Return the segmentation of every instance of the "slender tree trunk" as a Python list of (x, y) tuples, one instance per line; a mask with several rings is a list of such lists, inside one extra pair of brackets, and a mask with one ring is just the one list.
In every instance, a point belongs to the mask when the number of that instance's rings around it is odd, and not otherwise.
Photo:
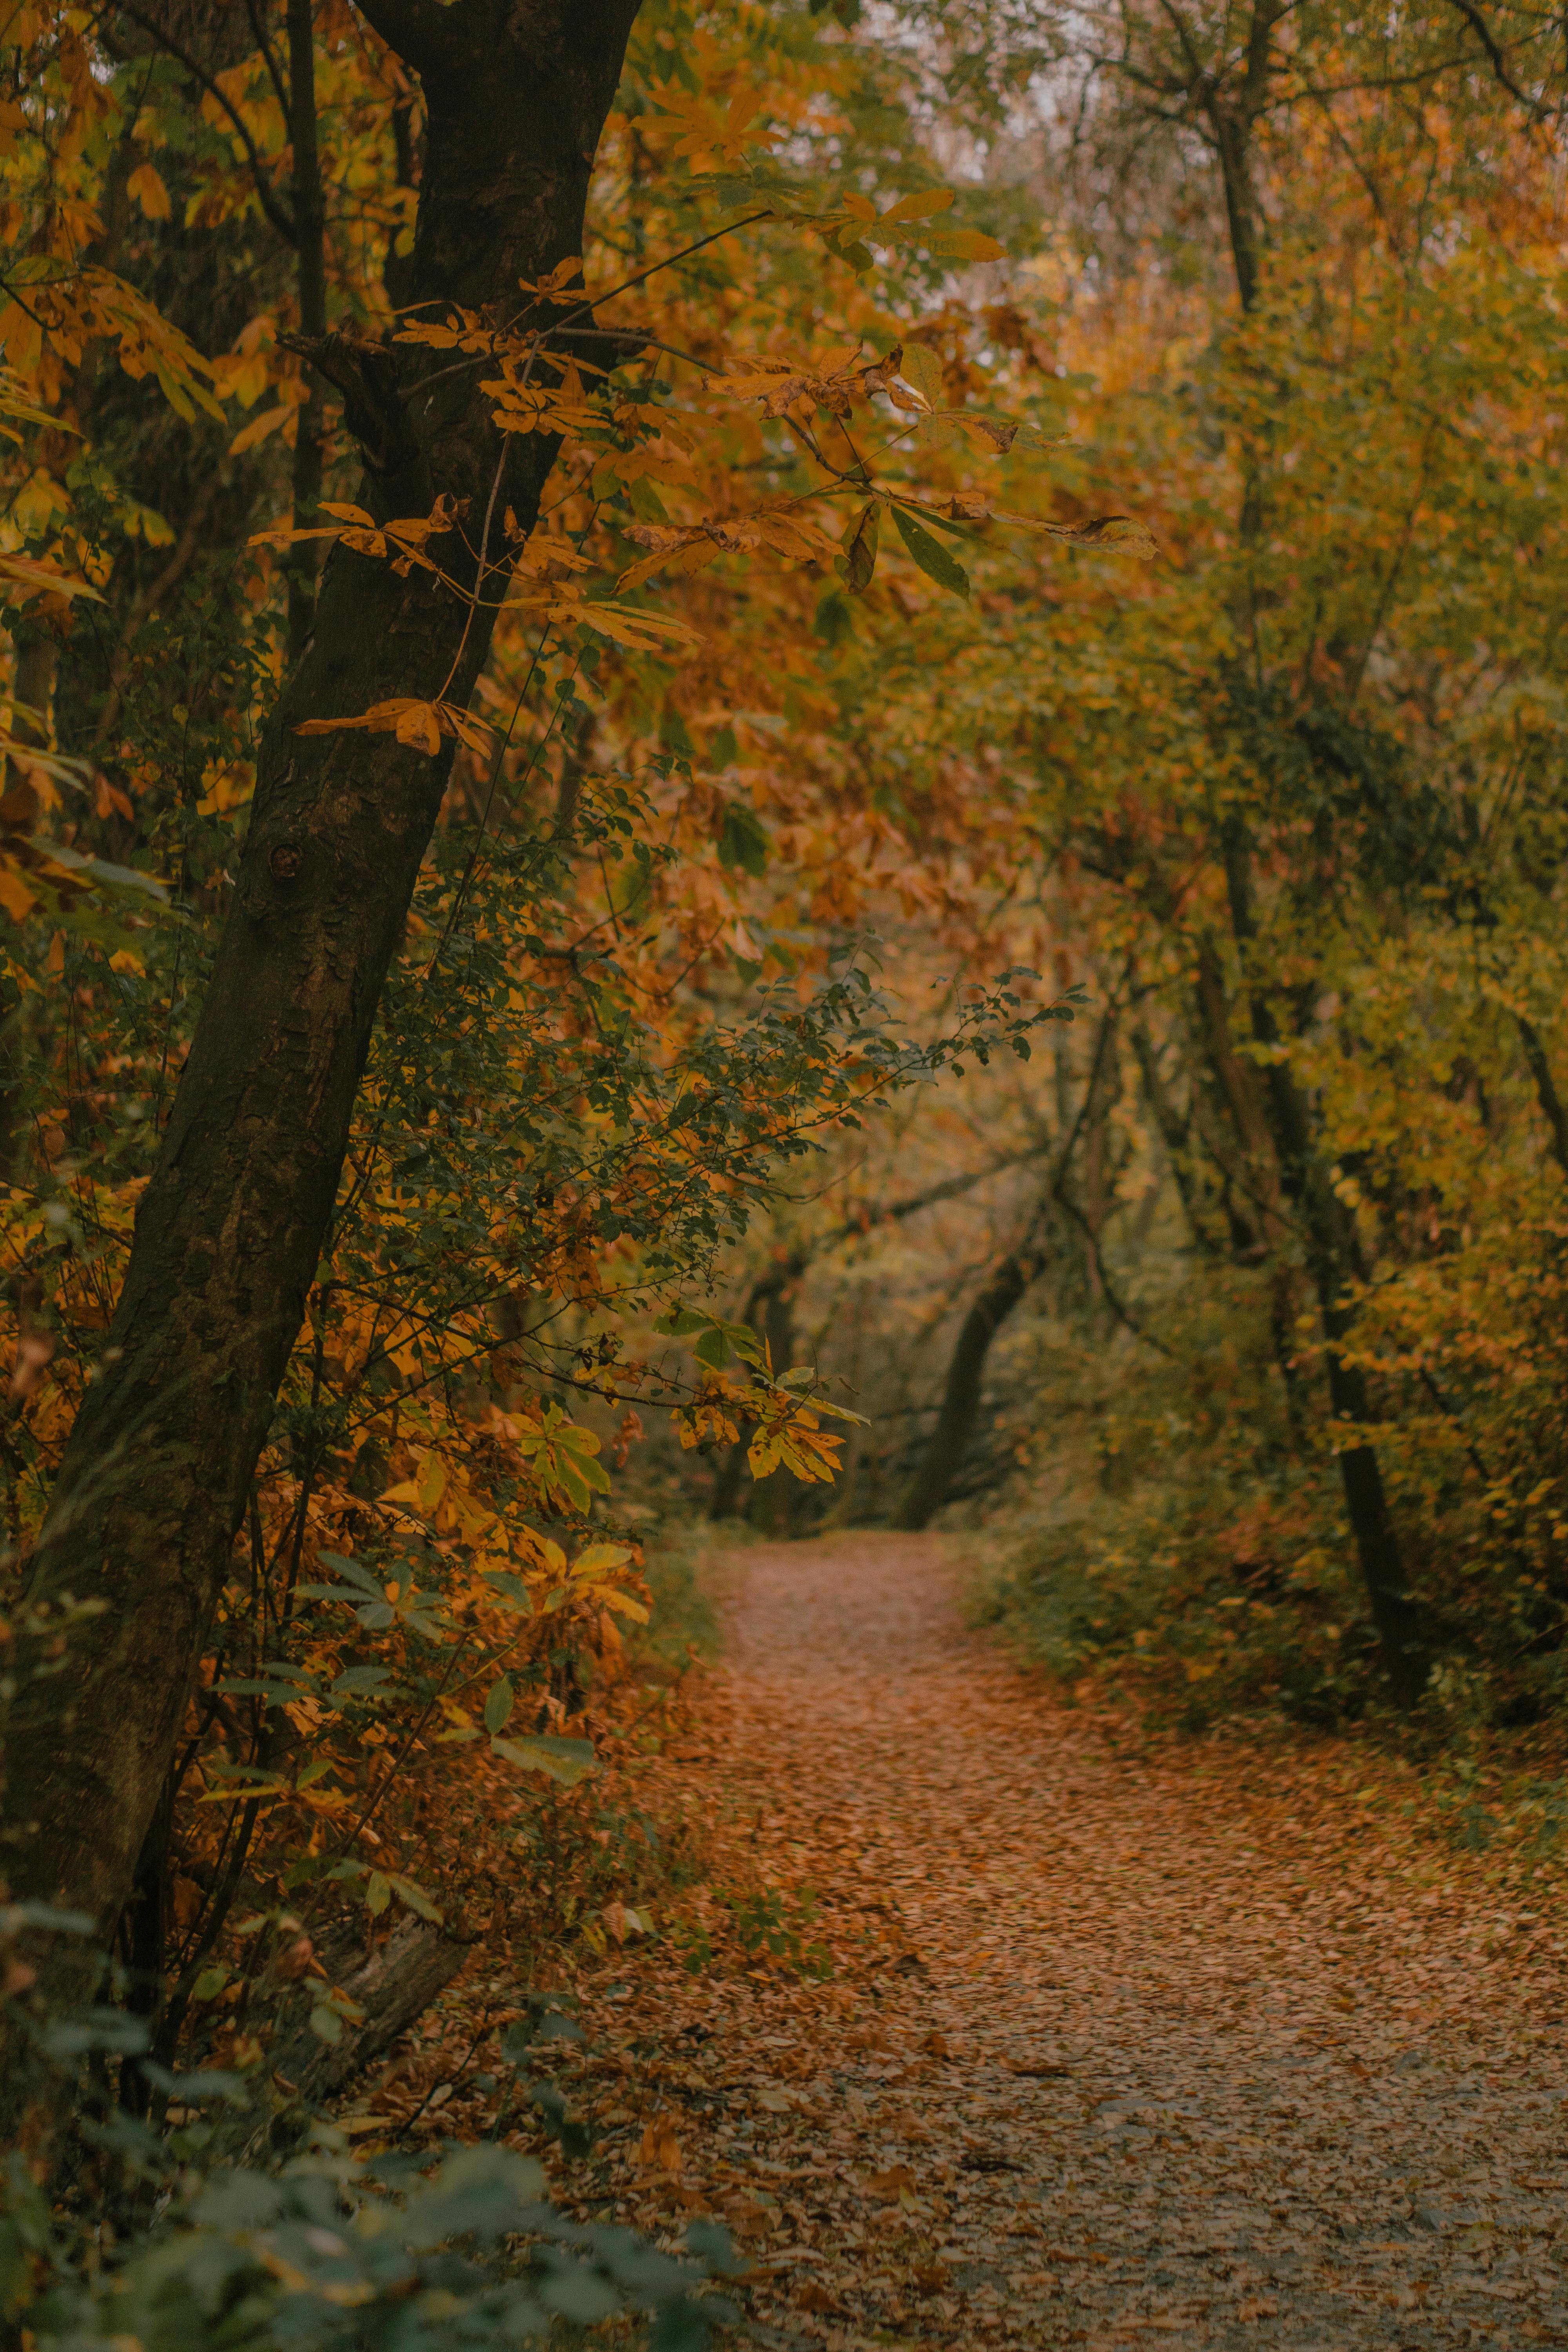
[(1194, 1245), (1205, 1257), (1215, 1255), (1215, 1236), (1205, 1222), (1191, 1148), (1192, 1113), (1180, 1113), (1165, 1083), (1157, 1049), (1146, 1025), (1141, 1023), (1132, 1032), (1132, 1044), (1146, 1103), (1159, 1133)]
[[(1326, 1341), (1331, 1400), (1335, 1417), (1363, 1430), (1373, 1418), (1365, 1373), (1348, 1356), (1347, 1346), (1356, 1317), (1346, 1294), (1363, 1271), (1352, 1213), (1334, 1189), (1331, 1170), (1318, 1149), (1308, 1101), (1279, 1051), (1281, 1034), (1266, 994), (1254, 983), (1247, 988), (1254, 1035), (1268, 1053), (1263, 1075), (1284, 1189), (1296, 1211)], [(1426, 1683), (1429, 1664), (1415, 1604), (1408, 1585), (1374, 1447), (1360, 1438), (1341, 1449), (1339, 1459), (1346, 1507), (1391, 1687), (1402, 1706), (1413, 1706)], [(1248, 851), (1239, 829), (1234, 823), (1226, 833), (1225, 853), (1233, 928), (1244, 959), (1255, 938)]]
[(1559, 1095), (1544, 1045), (1533, 1024), (1521, 1013), (1515, 1016), (1527, 1064), (1536, 1088), (1538, 1101), (1549, 1131), (1553, 1155), (1564, 1175), (1568, 1175), (1568, 1115)]
[[(69, 1906), (108, 1927), (123, 1903), (168, 1765), (248, 1489), (324, 1244), (379, 998), (439, 808), (450, 763), (364, 730), (300, 738), (301, 719), (357, 714), (395, 694), (466, 704), (489, 646), (489, 614), (437, 583), (338, 548), (323, 571), (311, 635), (288, 678), (263, 746), (253, 815), (207, 994), (155, 1169), (140, 1206), (123, 1295), (68, 1446), (26, 1597), (8, 1748), (4, 1865), (13, 1896)], [(430, 128), (412, 276), (415, 300), (516, 318), (520, 288), (581, 253), (588, 179), (637, 0), (363, 0), (363, 14), (421, 77)], [(499, 436), (473, 370), (417, 348), (328, 341), (323, 352), (367, 461), (358, 500), (379, 518), (428, 513), (438, 495), (460, 501), (466, 522), (438, 545), (448, 571), (471, 585), (487, 509), (531, 527), (556, 447), (546, 436)], [(91, 1982), (85, 1939), (36, 1939), (38, 2007), (72, 2000)], [(28, 2105), (16, 2031), (0, 2051), (0, 2124), (18, 2124)], [(74, 1623), (62, 1659), (52, 1630), (70, 1601), (96, 1612)]]
[(923, 1530), (945, 1499), (961, 1465), (979, 1416), (985, 1360), (995, 1333), (1025, 1296), (1043, 1265), (1043, 1253), (1026, 1244), (998, 1264), (968, 1310), (952, 1356), (937, 1423), (893, 1521), (899, 1529)]

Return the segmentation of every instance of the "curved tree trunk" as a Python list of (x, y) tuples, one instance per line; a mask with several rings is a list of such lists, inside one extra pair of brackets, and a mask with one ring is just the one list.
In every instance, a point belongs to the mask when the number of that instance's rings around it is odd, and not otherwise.
[[(105, 1931), (122, 1904), (168, 1765), (257, 1461), (326, 1239), (377, 1004), (443, 796), (449, 763), (364, 730), (300, 738), (302, 719), (356, 715), (395, 695), (466, 703), (489, 646), (491, 616), (431, 580), (338, 548), (325, 568), (310, 636), (268, 729), (240, 871), (188, 1061), (137, 1222), (123, 1295), (66, 1452), (30, 1581), (8, 1746), (3, 1867), (12, 1895), (85, 1912)], [(638, 0), (362, 0), (364, 16), (421, 77), (430, 126), (409, 298), (438, 317), (452, 304), (514, 321), (520, 288), (581, 253), (589, 173)], [(500, 436), (474, 368), (452, 368), (448, 354), (330, 338), (313, 354), (340, 386), (368, 467), (357, 498), (379, 519), (427, 514), (438, 496), (460, 502), (466, 520), (440, 544), (447, 571), (471, 586), (488, 509), (493, 562), (506, 508), (530, 528), (556, 450), (548, 436)], [(72, 2000), (90, 1982), (88, 1939), (66, 1937), (31, 1951), (40, 2006)], [(0, 2042), (0, 2124), (23, 2113), (21, 2052)], [(73, 1622), (62, 1664), (53, 1656), (51, 1625), (70, 1601), (96, 1612)]]
[(991, 1274), (965, 1316), (951, 1360), (937, 1423), (892, 1524), (901, 1529), (922, 1530), (946, 1498), (970, 1443), (979, 1413), (985, 1360), (996, 1331), (1026, 1293), (1044, 1263), (1042, 1254), (1026, 1247), (1009, 1255)]

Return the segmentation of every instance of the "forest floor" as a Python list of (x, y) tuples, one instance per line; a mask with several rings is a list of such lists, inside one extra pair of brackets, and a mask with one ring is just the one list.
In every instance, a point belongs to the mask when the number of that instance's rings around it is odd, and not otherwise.
[[(595, 2122), (601, 2154), (556, 2174), (563, 2201), (671, 2233), (698, 2213), (726, 2219), (751, 2259), (743, 2339), (771, 2347), (1184, 2346), (1356, 2352), (1362, 2347), (1568, 2345), (1568, 2090), (1563, 2058), (1565, 1921), (1503, 1900), (1496, 1878), (1342, 1769), (1355, 1752), (1336, 1742), (1251, 1746), (1237, 1738), (1146, 1745), (1133, 1725), (1063, 1704), (963, 1624), (951, 1568), (937, 1539), (858, 1536), (752, 1550), (738, 1558), (722, 1664), (711, 1672), (698, 1734), (659, 1769), (700, 1801), (734, 1868), (726, 1915), (785, 1945), (783, 1956), (686, 1971), (671, 1941), (627, 1943), (578, 1985), (591, 2043), (562, 2070), (561, 2085)], [(835, 1963), (825, 1981), (808, 1973), (817, 1937)], [(816, 1890), (815, 1923), (796, 1909), (801, 1887)]]

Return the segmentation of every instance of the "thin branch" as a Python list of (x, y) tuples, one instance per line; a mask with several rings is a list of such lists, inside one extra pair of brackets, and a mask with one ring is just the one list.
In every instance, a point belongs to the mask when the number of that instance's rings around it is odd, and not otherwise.
[(154, 17), (130, 5), (123, 12), (193, 75), (225, 110), (246, 152), (258, 201), (268, 219), (290, 246), (298, 245), (299, 236), (293, 218), (276, 198), (264, 175), (263, 159), (240, 115), (216, 81), (200, 64)]

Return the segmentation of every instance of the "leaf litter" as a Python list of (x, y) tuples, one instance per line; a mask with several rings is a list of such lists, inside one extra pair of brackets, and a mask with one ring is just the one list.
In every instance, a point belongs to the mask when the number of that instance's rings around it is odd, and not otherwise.
[[(595, 2138), (590, 2157), (544, 2150), (566, 2209), (629, 2221), (673, 2245), (698, 2217), (723, 2221), (746, 2258), (744, 2340), (774, 2347), (1174, 2346), (1311, 2352), (1568, 2345), (1568, 2101), (1562, 2061), (1564, 1935), (1551, 1895), (1524, 1908), (1475, 1857), (1444, 1853), (1401, 1808), (1397, 1769), (1342, 1742), (1224, 1737), (1151, 1749), (1127, 1720), (1066, 1704), (963, 1627), (951, 1567), (937, 1538), (860, 1535), (752, 1550), (741, 1565), (724, 1664), (710, 1674), (694, 1727), (656, 1769), (670, 1803), (700, 1803), (712, 1823), (711, 1886), (668, 1906), (668, 1933), (584, 1958), (568, 1997), (585, 2038), (548, 2053), (557, 2094)], [(465, 2084), (451, 2048), (472, 2054), (512, 1993), (468, 1982), (374, 2099), (388, 2118), (421, 2101), (419, 2127), (541, 2145), (534, 2115), (482, 2072)]]

